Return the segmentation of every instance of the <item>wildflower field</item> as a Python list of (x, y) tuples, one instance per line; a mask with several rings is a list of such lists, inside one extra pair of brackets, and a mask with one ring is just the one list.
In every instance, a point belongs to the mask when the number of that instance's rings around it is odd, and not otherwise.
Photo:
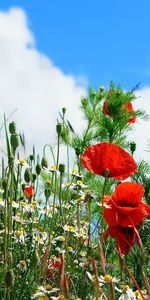
[[(66, 107), (59, 112), (56, 127), (56, 145), (47, 144), (43, 146), (43, 156), (38, 155), (35, 144), (32, 152), (26, 156), (22, 155), (25, 144), (24, 136), (20, 134), (16, 124), (4, 116), (4, 127), (6, 143), (6, 152), (1, 160), (0, 195), (0, 300), (27, 300), (31, 299), (46, 300), (139, 300), (150, 299), (150, 168), (150, 164), (143, 160), (136, 162), (134, 156), (136, 150), (136, 144), (128, 139), (128, 131), (133, 130), (136, 120), (147, 120), (149, 116), (140, 108), (135, 112), (134, 105), (135, 96), (133, 91), (125, 91), (111, 83), (108, 90), (101, 86), (97, 92), (90, 88), (88, 97), (82, 98), (80, 106), (87, 127), (82, 132), (76, 133), (71, 123), (66, 117)], [(63, 146), (64, 160), (59, 158)]]

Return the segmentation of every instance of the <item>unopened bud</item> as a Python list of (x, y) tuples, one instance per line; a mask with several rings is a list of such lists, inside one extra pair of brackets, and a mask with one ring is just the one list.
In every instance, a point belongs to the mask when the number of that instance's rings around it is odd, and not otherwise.
[(15, 134), (16, 132), (16, 125), (14, 121), (12, 121), (9, 125), (9, 131), (11, 134)]
[(32, 175), (33, 182), (35, 182), (37, 176), (34, 172)]
[(12, 269), (10, 269), (6, 274), (6, 278), (5, 279), (7, 287), (11, 287), (15, 285), (14, 284), (15, 278), (14, 273)]
[(47, 199), (50, 197), (51, 191), (51, 190), (46, 188), (44, 192), (46, 200)]
[(56, 131), (59, 137), (61, 135), (62, 131), (62, 127), (61, 123), (58, 123), (56, 126)]
[(11, 134), (10, 138), (10, 142), (13, 149), (16, 150), (16, 149), (19, 145), (19, 135), (15, 133)]
[(2, 184), (3, 189), (6, 190), (7, 186), (7, 180), (5, 179), (3, 179)]
[(29, 168), (26, 168), (24, 175), (24, 179), (28, 184), (30, 182), (32, 178), (32, 174)]
[(46, 157), (43, 157), (41, 161), (41, 164), (42, 168), (46, 168), (47, 169), (49, 165), (48, 161)]
[(104, 172), (105, 179), (106, 178), (107, 178), (110, 172), (108, 168), (106, 168)]
[(63, 164), (59, 164), (59, 168), (58, 168), (60, 173), (63, 174), (65, 171), (65, 165)]
[(137, 143), (134, 142), (130, 143), (130, 149), (132, 154), (135, 152), (136, 148), (136, 144)]
[(64, 116), (66, 112), (66, 108), (64, 106), (62, 109), (63, 114)]
[(38, 164), (36, 166), (36, 171), (37, 175), (40, 175), (41, 171), (41, 166), (42, 165)]

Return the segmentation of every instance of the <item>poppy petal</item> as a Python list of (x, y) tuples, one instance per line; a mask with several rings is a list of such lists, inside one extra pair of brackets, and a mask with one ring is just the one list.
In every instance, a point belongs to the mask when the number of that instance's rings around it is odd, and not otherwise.
[(116, 179), (121, 180), (125, 179), (136, 172), (137, 168), (136, 164), (134, 160), (130, 154), (123, 149), (117, 145), (106, 142), (104, 142), (91, 146), (89, 146), (85, 151), (81, 157), (81, 162), (85, 168), (94, 173), (103, 176), (105, 176), (105, 172), (107, 168), (109, 171), (108, 177), (111, 177)]

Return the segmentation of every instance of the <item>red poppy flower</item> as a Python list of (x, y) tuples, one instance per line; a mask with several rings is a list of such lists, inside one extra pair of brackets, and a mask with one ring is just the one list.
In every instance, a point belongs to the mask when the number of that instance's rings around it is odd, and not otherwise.
[(98, 175), (105, 176), (105, 175), (106, 170), (110, 170), (109, 171), (108, 177), (110, 177), (121, 180), (125, 179), (136, 172), (137, 168), (136, 164), (134, 160), (130, 154), (120, 147), (114, 144), (111, 144), (107, 142), (103, 142), (92, 146), (89, 146), (85, 151), (81, 157), (81, 162), (85, 168), (86, 168), (93, 173)]
[[(102, 110), (103, 114), (110, 116), (111, 116), (111, 112), (109, 106), (109, 101), (107, 100), (106, 99), (103, 105)], [(126, 108), (128, 112), (129, 113), (134, 115), (135, 111), (134, 110), (131, 102), (128, 103), (127, 102), (124, 106), (123, 104), (123, 108)], [(132, 124), (135, 123), (136, 119), (137, 118), (133, 116), (129, 118), (128, 123)]]
[(104, 206), (104, 212), (103, 210), (105, 220), (110, 226), (114, 226), (118, 225), (126, 227), (127, 226), (136, 226), (141, 222), (145, 219), (144, 218), (150, 215), (150, 206), (142, 202), (142, 198), (144, 194), (144, 190), (142, 185), (132, 182), (123, 182), (125, 183), (120, 183), (116, 188), (114, 194), (108, 197), (104, 198), (104, 202), (108, 205)]
[(34, 195), (34, 191), (32, 186), (25, 186), (25, 189), (24, 187), (23, 191), (27, 199), (32, 199), (30, 198)]
[(48, 262), (47, 277), (50, 278), (54, 277), (57, 274), (61, 275), (59, 274), (61, 274), (61, 270), (63, 265), (63, 259), (62, 257), (58, 257), (54, 259), (50, 259)]
[(107, 230), (103, 236), (104, 241), (108, 236), (109, 234), (112, 238), (116, 239), (116, 245), (119, 253), (125, 255), (128, 253), (134, 244), (134, 243), (138, 241), (138, 238), (133, 228), (131, 227), (124, 227), (117, 225), (119, 226), (109, 226), (108, 230)]
[[(131, 102), (129, 102), (129, 104), (128, 102), (126, 106), (129, 113), (133, 113), (134, 115), (135, 111), (134, 110)], [(128, 123), (132, 124), (130, 123), (135, 123), (136, 119), (136, 117), (131, 117), (128, 122)]]

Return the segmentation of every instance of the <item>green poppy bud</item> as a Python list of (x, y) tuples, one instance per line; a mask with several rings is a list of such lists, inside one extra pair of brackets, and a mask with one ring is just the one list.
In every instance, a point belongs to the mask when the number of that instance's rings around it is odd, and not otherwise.
[(24, 173), (24, 179), (28, 184), (32, 179), (32, 174), (29, 168), (26, 168), (25, 172)]
[(41, 166), (38, 162), (36, 166), (36, 171), (37, 175), (40, 175), (41, 171)]
[(16, 149), (19, 145), (19, 135), (15, 133), (13, 134), (11, 134), (10, 138), (10, 142), (13, 149), (16, 150)]
[(59, 137), (61, 135), (62, 131), (62, 127), (61, 123), (58, 123), (56, 126), (56, 131)]
[(50, 197), (51, 191), (50, 189), (45, 189), (44, 194), (46, 199), (48, 199)]
[(32, 175), (33, 182), (35, 182), (37, 176), (34, 172)]
[(41, 161), (41, 164), (42, 168), (46, 168), (47, 169), (49, 165), (48, 161), (46, 157), (43, 157)]
[(64, 106), (62, 109), (63, 114), (64, 116), (66, 112), (66, 108)]
[(5, 280), (7, 287), (10, 287), (14, 286), (15, 278), (14, 273), (12, 269), (8, 270), (10, 271), (7, 271)]
[(9, 125), (9, 131), (11, 134), (15, 134), (16, 132), (16, 125), (14, 121), (12, 121)]
[(60, 173), (63, 174), (65, 171), (65, 165), (63, 164), (59, 164), (59, 168), (58, 168)]
[(3, 189), (6, 190), (7, 186), (7, 180), (5, 179), (3, 179), (2, 184)]
[(34, 158), (33, 154), (30, 155), (30, 160), (32, 161)]
[(135, 152), (136, 148), (136, 144), (137, 143), (134, 142), (130, 143), (130, 150), (132, 154)]

